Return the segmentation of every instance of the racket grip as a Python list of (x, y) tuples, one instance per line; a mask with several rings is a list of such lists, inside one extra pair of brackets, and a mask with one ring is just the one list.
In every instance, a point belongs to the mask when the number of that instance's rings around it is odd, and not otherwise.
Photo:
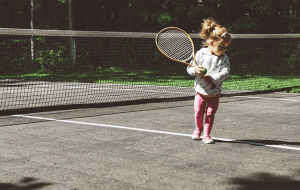
[(216, 88), (216, 84), (213, 83), (210, 76), (209, 77), (206, 75), (202, 75), (201, 73), (201, 76), (205, 79), (206, 83), (210, 85), (211, 89), (215, 89)]
[(211, 86), (211, 89), (215, 89), (216, 87), (217, 86), (213, 83)]

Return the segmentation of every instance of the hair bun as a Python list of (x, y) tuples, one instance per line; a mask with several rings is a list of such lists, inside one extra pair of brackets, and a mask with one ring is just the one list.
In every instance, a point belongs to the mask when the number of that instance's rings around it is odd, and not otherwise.
[(204, 40), (203, 44), (206, 45), (212, 41), (215, 42), (219, 42), (224, 41), (229, 42), (231, 41), (231, 37), (230, 33), (228, 33), (227, 29), (216, 23), (212, 18), (208, 18), (207, 20), (206, 18), (202, 24), (202, 29), (200, 33), (200, 38)]
[(216, 26), (218, 26), (216, 22), (212, 19), (211, 18), (204, 20), (204, 22), (202, 24), (202, 31), (200, 35), (202, 39), (207, 39), (215, 29)]

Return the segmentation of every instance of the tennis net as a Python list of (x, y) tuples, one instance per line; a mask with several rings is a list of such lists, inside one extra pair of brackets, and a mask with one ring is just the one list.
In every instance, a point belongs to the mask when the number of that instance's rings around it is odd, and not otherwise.
[[(74, 31), (23, 29), (9, 29), (1, 28), (0, 33), (0, 58), (1, 62), (0, 73), (0, 112), (12, 110), (42, 107), (89, 104), (96, 104), (121, 102), (194, 97), (194, 79), (186, 73), (186, 65), (170, 61), (157, 50), (154, 40), (156, 34), (152, 33)], [(289, 88), (299, 85), (300, 79), (299, 73), (300, 35), (296, 34), (252, 35), (239, 35), (235, 34), (226, 54), (230, 57), (231, 69), (230, 78), (225, 81), (223, 87), (223, 94), (231, 94)], [(201, 41), (198, 35), (191, 33), (196, 49), (200, 49)]]

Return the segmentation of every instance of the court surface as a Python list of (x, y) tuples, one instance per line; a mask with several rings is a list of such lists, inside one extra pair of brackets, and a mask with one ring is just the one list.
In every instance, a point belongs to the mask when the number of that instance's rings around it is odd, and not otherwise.
[(299, 127), (300, 119), (300, 94), (278, 93), (271, 93), (243, 96), (221, 97), (219, 106), (211, 136), (216, 140), (216, 144), (206, 145), (200, 140), (192, 140), (191, 135), (195, 127), (194, 122), (193, 100), (179, 101), (170, 101), (113, 107), (80, 109), (34, 113), (0, 117), (0, 172), (1, 176), (0, 190), (47, 189), (65, 190), (124, 189), (234, 189), (242, 190), (259, 189), (300, 189), (300, 131)]

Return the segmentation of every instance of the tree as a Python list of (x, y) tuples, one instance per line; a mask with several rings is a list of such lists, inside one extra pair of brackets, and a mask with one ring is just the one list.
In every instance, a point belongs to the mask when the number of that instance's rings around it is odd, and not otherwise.
[[(177, 26), (189, 32), (199, 32), (203, 19), (211, 17), (221, 24), (227, 27), (231, 33), (246, 33), (300, 33), (300, 5), (299, 0), (72, 0), (74, 17), (74, 30), (82, 30), (138, 32), (157, 32), (162, 28), (168, 26)], [(35, 14), (35, 28), (44, 29), (56, 29), (65, 30), (69, 29), (68, 0), (35, 0), (34, 12)], [(0, 27), (9, 28), (30, 28), (30, 0), (2, 0), (0, 3)]]

